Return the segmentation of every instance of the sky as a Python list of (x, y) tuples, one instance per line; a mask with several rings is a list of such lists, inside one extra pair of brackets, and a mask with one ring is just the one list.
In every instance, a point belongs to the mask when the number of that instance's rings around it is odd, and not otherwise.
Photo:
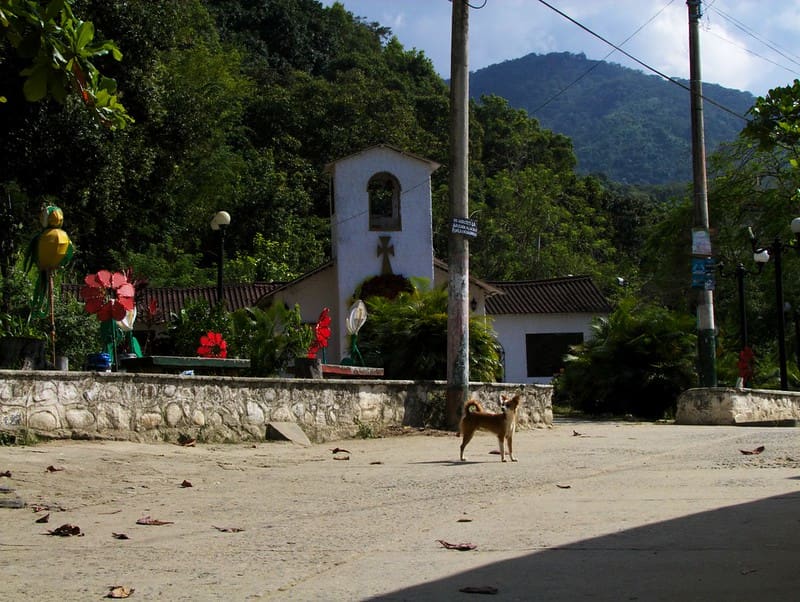
[[(703, 81), (764, 96), (772, 88), (789, 85), (800, 76), (800, 0), (703, 0), (700, 27), (701, 76)], [(536, 53), (564, 52), (583, 53), (590, 59), (602, 60), (653, 73), (550, 8), (540, 0), (470, 0), (468, 65), (471, 72), (490, 65)], [(654, 69), (672, 77), (689, 79), (688, 41), (689, 37), (688, 12), (685, 0), (546, 0), (548, 4)], [(450, 76), (450, 39), (452, 8), (451, 0), (338, 0), (354, 16), (389, 27), (405, 49), (422, 51), (432, 62), (437, 72), (447, 80)], [(323, 5), (330, 6), (334, 0), (322, 0)]]

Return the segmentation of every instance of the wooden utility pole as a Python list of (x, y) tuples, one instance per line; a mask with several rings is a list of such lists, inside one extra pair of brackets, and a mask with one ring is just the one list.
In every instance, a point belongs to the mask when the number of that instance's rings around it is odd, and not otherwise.
[[(451, 216), (453, 220), (468, 219), (468, 161), (469, 115), (468, 28), (468, 14), (469, 8), (467, 0), (452, 0), (450, 106), (451, 126), (450, 130), (449, 181)], [(449, 270), (447, 356), (447, 394), (445, 417), (449, 428), (456, 428), (461, 408), (469, 396), (469, 249), (468, 238), (451, 228), (449, 235)]]
[[(687, 0), (689, 20), (690, 88), (691, 102), (691, 122), (693, 169), (694, 210), (692, 253), (696, 260), (707, 260), (711, 258), (705, 153), (701, 67), (699, 44), (699, 20), (702, 15), (701, 0)], [(698, 346), (697, 367), (700, 387), (713, 387), (717, 386), (716, 365), (716, 343), (713, 298), (713, 288), (706, 285), (700, 289), (697, 301), (697, 324)]]

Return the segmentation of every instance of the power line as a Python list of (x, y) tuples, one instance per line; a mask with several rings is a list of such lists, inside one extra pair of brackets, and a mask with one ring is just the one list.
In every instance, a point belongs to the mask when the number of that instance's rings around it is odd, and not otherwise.
[[(534, 115), (588, 75), (595, 69), (601, 65), (601, 61), (604, 61), (617, 51), (613, 49), (608, 53), (602, 59), (594, 64), (582, 74), (573, 81), (546, 100), (532, 111)], [(658, 17), (664, 10), (675, 1), (671, 0), (665, 5), (654, 15), (620, 43), (621, 47), (634, 37), (645, 27)]]
[[(789, 51), (781, 48), (774, 42), (763, 38), (756, 32), (744, 24), (733, 17), (716, 8), (712, 8), (716, 13), (747, 35), (762, 44), (794, 65), (800, 66), (800, 58)], [(715, 33), (710, 29), (706, 30), (719, 39), (762, 60), (778, 67), (786, 71), (795, 75), (800, 75), (800, 73), (794, 69), (783, 64), (779, 63), (725, 37)]]
[[(538, 0), (538, 2), (544, 5), (585, 31), (621, 53), (646, 69), (658, 75), (664, 79), (690, 92), (690, 87), (644, 62), (610, 41), (544, 0)], [(710, 104), (744, 121), (748, 121), (746, 117), (718, 102), (703, 95), (702, 98)]]

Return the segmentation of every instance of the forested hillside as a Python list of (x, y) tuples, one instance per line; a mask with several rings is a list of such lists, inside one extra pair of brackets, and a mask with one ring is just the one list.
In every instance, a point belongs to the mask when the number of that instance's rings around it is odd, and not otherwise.
[[(329, 255), (329, 186), (324, 164), (378, 143), (389, 143), (443, 164), (433, 175), (436, 255), (447, 260), (449, 98), (447, 87), (422, 52), (406, 50), (381, 24), (361, 22), (337, 4), (327, 9), (315, 0), (75, 0), (75, 14), (94, 23), (99, 37), (113, 40), (122, 52), (122, 61), (99, 59), (98, 68), (118, 82), (119, 96), (134, 122), (123, 129), (111, 130), (98, 123), (75, 94), (61, 104), (50, 99), (34, 103), (23, 100), (21, 73), (30, 59), (3, 40), (0, 50), (0, 90), (9, 102), (0, 105), (1, 165), (0, 185), (8, 217), (4, 237), (20, 251), (37, 229), (38, 206), (44, 202), (60, 205), (77, 252), (64, 277), (76, 283), (96, 269), (129, 267), (153, 284), (192, 285), (214, 282), (217, 240), (208, 223), (215, 211), (225, 209), (233, 216), (227, 235), (226, 278), (242, 281), (287, 281), (322, 263)], [(491, 280), (553, 277), (569, 273), (593, 274), (604, 287), (620, 270), (633, 271), (642, 235), (639, 225), (653, 204), (646, 195), (606, 181), (577, 175), (571, 140), (547, 130), (499, 97), (491, 97), (474, 109), (471, 132), (471, 209), (482, 233), (472, 246), (472, 273)], [(19, 255), (7, 252), (2, 260), (12, 263)]]
[[(472, 72), (470, 79), (470, 94), (475, 99), (491, 94), (506, 98), (513, 107), (524, 109), (545, 127), (571, 138), (578, 158), (578, 170), (582, 173), (603, 173), (611, 180), (635, 184), (660, 184), (691, 181), (690, 95), (688, 91), (655, 75), (648, 75), (636, 70), (570, 53), (555, 53), (544, 55), (532, 54)], [(734, 141), (745, 125), (746, 121), (708, 101), (704, 105), (706, 151), (713, 152), (721, 143)], [(704, 83), (704, 96), (743, 117), (756, 99), (749, 93)]]

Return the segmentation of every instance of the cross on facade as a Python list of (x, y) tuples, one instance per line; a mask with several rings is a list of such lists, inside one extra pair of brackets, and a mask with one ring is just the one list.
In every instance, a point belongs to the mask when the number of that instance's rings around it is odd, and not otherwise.
[(381, 275), (392, 275), (393, 273), (389, 257), (394, 255), (394, 246), (389, 244), (391, 237), (389, 236), (379, 236), (380, 243), (377, 249), (377, 257), (383, 256)]

